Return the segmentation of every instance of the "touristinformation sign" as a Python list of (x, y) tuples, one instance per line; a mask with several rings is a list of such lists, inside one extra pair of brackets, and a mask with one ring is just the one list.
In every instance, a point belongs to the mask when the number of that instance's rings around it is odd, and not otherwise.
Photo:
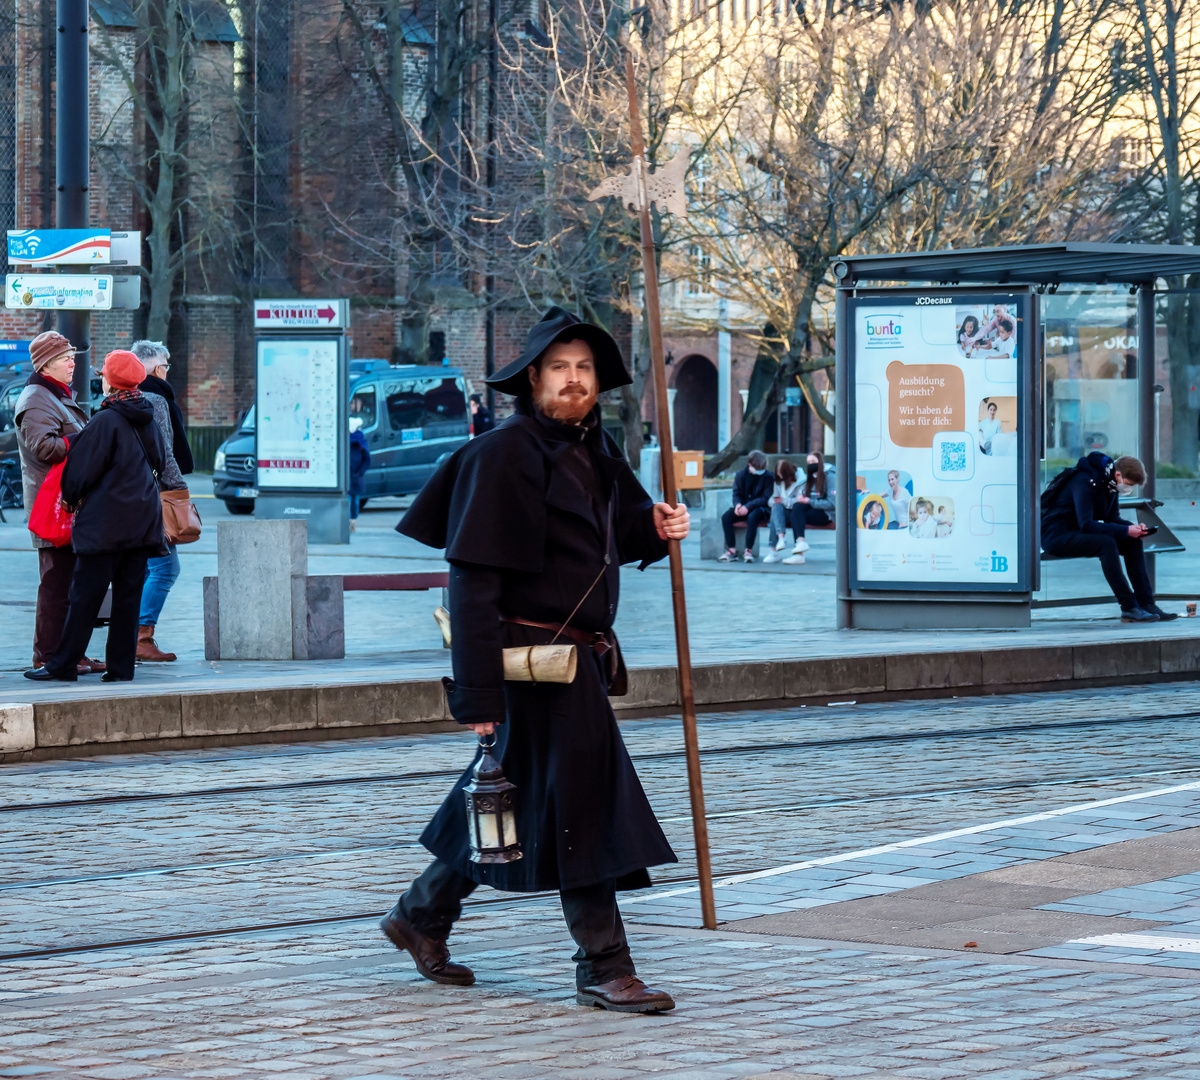
[(851, 459), (838, 478), (854, 484), (850, 545), (851, 586), (856, 589), (1012, 592), (1029, 591), (1030, 493), (1023, 491), (1031, 434), (1025, 419), (1029, 381), (1031, 298), (1027, 292), (942, 290), (919, 293), (860, 293), (849, 301), (853, 410), (849, 443)]
[(16, 309), (109, 310), (113, 307), (113, 276), (105, 274), (10, 274), (6, 276), (5, 308)]

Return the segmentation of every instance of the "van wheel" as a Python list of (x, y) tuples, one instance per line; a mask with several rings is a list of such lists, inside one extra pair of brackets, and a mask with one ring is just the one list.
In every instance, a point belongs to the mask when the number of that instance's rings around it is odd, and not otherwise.
[(368, 503), (368, 499), (365, 497), (360, 497), (358, 504), (360, 510), (366, 507)]
[(225, 504), (229, 512), (235, 515), (248, 515), (253, 513), (254, 505), (253, 501), (238, 501), (230, 499), (225, 499)]

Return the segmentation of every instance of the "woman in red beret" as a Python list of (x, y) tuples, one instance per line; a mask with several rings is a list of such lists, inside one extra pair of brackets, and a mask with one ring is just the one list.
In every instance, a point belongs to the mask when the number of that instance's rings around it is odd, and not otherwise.
[(60, 644), (43, 665), (24, 672), (28, 679), (75, 681), (78, 661), (84, 656), (96, 617), (111, 582), (112, 598), (103, 682), (132, 681), (134, 674), (140, 602), (148, 557), (166, 555), (157, 474), (165, 464), (165, 453), (152, 408), (137, 386), (147, 377), (143, 364), (131, 351), (119, 350), (107, 354), (102, 372), (105, 396), (99, 411), (70, 445), (62, 476), (62, 500), (76, 509), (72, 531), (76, 562), (69, 593), (69, 608)]

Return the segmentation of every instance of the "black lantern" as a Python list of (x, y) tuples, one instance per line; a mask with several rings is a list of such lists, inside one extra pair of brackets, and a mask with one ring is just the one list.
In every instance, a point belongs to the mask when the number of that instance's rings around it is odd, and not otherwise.
[(466, 798), (471, 861), (486, 864), (501, 864), (518, 860), (524, 857), (517, 836), (515, 816), (515, 786), (504, 777), (500, 764), (490, 752), (496, 741), (494, 735), (478, 739), (483, 752), (473, 771), (472, 779), (463, 790)]

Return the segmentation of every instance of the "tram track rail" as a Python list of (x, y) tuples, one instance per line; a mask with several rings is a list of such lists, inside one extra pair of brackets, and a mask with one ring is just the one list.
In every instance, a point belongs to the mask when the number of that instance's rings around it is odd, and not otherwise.
[[(832, 796), (799, 803), (708, 813), (705, 820), (714, 821), (765, 814), (784, 814), (815, 810), (900, 801), (914, 801), (968, 795), (1161, 777), (1200, 774), (1198, 766), (1082, 776), (1003, 781), (950, 788), (938, 788), (849, 796)], [(396, 851), (424, 850), (418, 841), (405, 841), (383, 845), (369, 845), (309, 852), (284, 853), (266, 856), (164, 866), (0, 884), (0, 893), (178, 874), (195, 873), (292, 861), (353, 856)], [(661, 824), (682, 824), (692, 822), (690, 815), (658, 818)]]
[[(1110, 717), (998, 725), (981, 727), (870, 734), (834, 738), (779, 741), (762, 744), (740, 744), (700, 749), (701, 757), (730, 756), (798, 750), (820, 750), (864, 746), (1066, 731), (1158, 722), (1163, 723), (1200, 718), (1200, 710), (1168, 714), (1147, 714), (1130, 717)], [(234, 797), (272, 792), (389, 783), (406, 783), (427, 780), (455, 780), (461, 775), (462, 769), (449, 770), (429, 770), (341, 777), (326, 777), (261, 784), (228, 785), (177, 792), (142, 792), (37, 802), (0, 804), (0, 814), (75, 809), (145, 802)], [(683, 750), (666, 750), (630, 755), (635, 763), (684, 758)]]

